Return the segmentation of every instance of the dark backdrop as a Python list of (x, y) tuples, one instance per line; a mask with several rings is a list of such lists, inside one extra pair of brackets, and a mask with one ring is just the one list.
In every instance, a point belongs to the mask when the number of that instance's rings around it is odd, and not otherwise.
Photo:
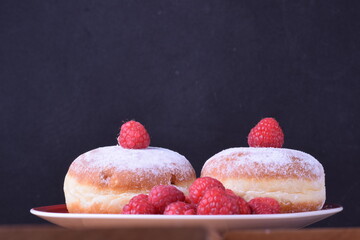
[(223, 149), (236, 146), (247, 146), (247, 133), (262, 117), (273, 116), (279, 121), (285, 133), (285, 147), (302, 150), (315, 156), (324, 166), (326, 172), (327, 202), (343, 204), (345, 211), (312, 226), (331, 227), (359, 226), (360, 207), (359, 202), (359, 104), (358, 97), (360, 93), (359, 1), (193, 1), (188, 0), (120, 1), (25, 1), (1, 0), (0, 5), (0, 156), (1, 224), (45, 223), (28, 212), (31, 207), (64, 203), (62, 185), (68, 166), (80, 154), (96, 147), (115, 144), (120, 125), (124, 120), (135, 119), (143, 123), (150, 133), (153, 145), (172, 149), (186, 156), (193, 163), (198, 175), (204, 162), (212, 155)]

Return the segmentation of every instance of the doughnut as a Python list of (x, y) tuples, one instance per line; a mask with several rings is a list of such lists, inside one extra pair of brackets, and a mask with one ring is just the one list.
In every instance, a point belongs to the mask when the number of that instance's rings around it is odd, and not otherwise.
[(301, 151), (283, 148), (265, 148), (240, 147), (236, 148), (230, 148), (217, 153), (206, 161), (201, 171), (201, 177), (213, 177), (223, 183), (226, 188), (230, 189), (236, 194), (242, 197), (247, 201), (257, 197), (267, 197), (276, 199), (279, 203), (281, 207), (280, 213), (290, 213), (320, 210), (325, 202), (325, 176), (323, 166), (312, 156)]
[(146, 194), (150, 192), (151, 188), (157, 185), (173, 185), (186, 194), (191, 183), (195, 180), (196, 176), (194, 169), (188, 160), (183, 156), (176, 152), (164, 148), (150, 147), (143, 149), (126, 149), (117, 145), (98, 148), (85, 153), (76, 158), (71, 164), (64, 179), (64, 190), (65, 200), (67, 208), (70, 213), (121, 213), (124, 205), (128, 203), (131, 198), (139, 194)]

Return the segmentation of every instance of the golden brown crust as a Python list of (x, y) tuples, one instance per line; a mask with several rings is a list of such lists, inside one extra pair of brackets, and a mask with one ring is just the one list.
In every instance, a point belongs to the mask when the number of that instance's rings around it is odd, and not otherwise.
[(76, 163), (69, 168), (68, 175), (76, 179), (79, 184), (86, 185), (90, 185), (100, 189), (112, 191), (129, 192), (147, 191), (157, 185), (180, 185), (184, 182), (195, 181), (195, 173), (194, 169), (189, 167), (185, 171), (178, 169), (176, 165), (172, 168), (163, 168), (165, 169), (154, 174), (153, 170), (145, 169), (139, 169), (135, 171), (125, 170), (117, 171), (116, 168), (107, 168), (97, 171), (88, 170), (86, 171), (80, 171), (75, 169), (85, 169), (84, 167), (78, 168)]
[(300, 212), (313, 211), (320, 210), (324, 204), (323, 201), (309, 201), (305, 202), (297, 202), (295, 203), (289, 202), (285, 204), (284, 203), (280, 203), (281, 208), (280, 211), (282, 213), (293, 213)]

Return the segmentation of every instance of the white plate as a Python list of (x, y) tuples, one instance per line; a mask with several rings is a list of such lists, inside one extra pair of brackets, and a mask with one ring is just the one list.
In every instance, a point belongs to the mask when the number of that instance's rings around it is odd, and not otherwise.
[(204, 227), (212, 230), (221, 231), (240, 229), (260, 229), (293, 228), (298, 229), (319, 221), (331, 216), (343, 210), (343, 207), (338, 205), (328, 205), (322, 210), (316, 211), (297, 213), (276, 214), (242, 215), (134, 215), (112, 214), (80, 214), (68, 213), (65, 204), (57, 205), (34, 208), (30, 210), (31, 213), (50, 222), (63, 227), (76, 229), (93, 228), (148, 227)]

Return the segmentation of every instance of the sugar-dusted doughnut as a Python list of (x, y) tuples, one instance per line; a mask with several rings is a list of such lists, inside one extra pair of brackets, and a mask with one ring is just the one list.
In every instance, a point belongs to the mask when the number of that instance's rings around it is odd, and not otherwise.
[(302, 212), (321, 209), (325, 201), (325, 179), (323, 165), (312, 156), (306, 153), (295, 150), (283, 148), (254, 148), (240, 147), (227, 149), (216, 154), (206, 161), (201, 172), (201, 177), (209, 176), (217, 179), (223, 183), (225, 187), (231, 189), (238, 195), (249, 201), (256, 197), (268, 197), (276, 199), (280, 204), (282, 213)]
[(176, 152), (164, 148), (150, 147), (142, 149), (126, 149), (119, 146), (108, 146), (95, 149), (85, 153), (76, 158), (70, 166), (64, 181), (64, 189), (66, 205), (70, 213), (121, 213), (124, 205), (127, 204), (132, 197), (142, 193), (147, 194), (155, 185), (171, 185), (175, 186), (186, 194), (190, 185), (196, 178), (195, 172), (189, 161), (183, 156)]

